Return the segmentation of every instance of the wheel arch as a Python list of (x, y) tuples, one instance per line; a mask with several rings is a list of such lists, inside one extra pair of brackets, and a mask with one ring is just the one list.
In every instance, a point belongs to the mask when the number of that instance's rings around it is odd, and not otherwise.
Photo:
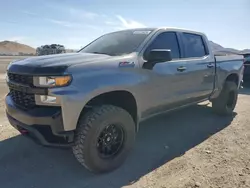
[(226, 78), (224, 82), (224, 85), (227, 81), (231, 81), (235, 83), (236, 83), (237, 87), (239, 83), (239, 75), (236, 73), (232, 73), (230, 74), (226, 77)]
[(136, 99), (134, 95), (130, 92), (126, 90), (116, 90), (114, 91), (108, 91), (97, 95), (88, 100), (84, 106), (83, 106), (78, 118), (77, 123), (78, 125), (79, 120), (82, 115), (86, 113), (94, 107), (100, 105), (107, 104), (116, 106), (122, 108), (128, 112), (132, 117), (135, 123), (135, 128), (137, 132), (139, 128), (138, 123), (138, 107)]
[(215, 87), (215, 90), (209, 98), (210, 102), (211, 101), (217, 98), (221, 92), (224, 86), (227, 81), (231, 81), (235, 83), (236, 83), (237, 86), (239, 86), (239, 81), (240, 77), (237, 73), (233, 72), (229, 74), (222, 78), (216, 80), (217, 83), (215, 83), (219, 85)]

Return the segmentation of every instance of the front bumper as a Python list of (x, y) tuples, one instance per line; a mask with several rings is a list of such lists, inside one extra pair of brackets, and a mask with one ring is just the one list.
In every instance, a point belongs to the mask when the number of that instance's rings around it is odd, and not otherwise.
[(73, 145), (74, 131), (64, 131), (62, 118), (61, 111), (61, 107), (56, 107), (40, 106), (36, 108), (31, 110), (25, 111), (17, 107), (13, 102), (10, 96), (8, 94), (5, 99), (6, 107), (6, 113), (8, 118), (11, 125), (23, 134), (37, 141), (41, 144), (45, 146), (63, 147), (67, 147)]

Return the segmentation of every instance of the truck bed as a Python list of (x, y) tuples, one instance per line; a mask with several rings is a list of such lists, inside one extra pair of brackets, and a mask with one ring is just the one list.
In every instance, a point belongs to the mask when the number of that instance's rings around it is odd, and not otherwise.
[(215, 54), (215, 59), (217, 63), (223, 62), (230, 61), (242, 60), (243, 62), (244, 57), (241, 55), (219, 55)]

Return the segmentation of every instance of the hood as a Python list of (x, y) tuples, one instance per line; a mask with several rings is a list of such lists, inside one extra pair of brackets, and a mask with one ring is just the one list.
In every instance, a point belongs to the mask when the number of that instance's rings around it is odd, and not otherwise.
[(66, 70), (70, 65), (85, 64), (94, 63), (100, 61), (106, 61), (114, 59), (114, 57), (112, 56), (101, 54), (79, 53), (66, 53), (64, 54), (47, 55), (43, 56), (31, 57), (26, 59), (15, 61), (8, 66), (8, 72), (18, 73), (25, 74), (44, 74), (42, 75), (49, 74), (53, 74), (55, 75), (60, 74)]
[(17, 61), (12, 64), (16, 64), (26, 66), (45, 67), (50, 66), (48, 67), (55, 66), (68, 66), (77, 64), (82, 63), (87, 63), (93, 61), (104, 60), (112, 58), (112, 56), (100, 54), (80, 53), (67, 53), (63, 54), (48, 55), (33, 57)]

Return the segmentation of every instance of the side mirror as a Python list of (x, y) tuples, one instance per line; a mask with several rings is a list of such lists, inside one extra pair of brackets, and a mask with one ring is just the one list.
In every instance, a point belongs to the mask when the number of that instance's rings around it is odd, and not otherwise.
[(154, 49), (150, 51), (148, 55), (147, 60), (148, 62), (152, 62), (157, 63), (170, 61), (172, 60), (171, 51), (172, 50), (166, 49)]

